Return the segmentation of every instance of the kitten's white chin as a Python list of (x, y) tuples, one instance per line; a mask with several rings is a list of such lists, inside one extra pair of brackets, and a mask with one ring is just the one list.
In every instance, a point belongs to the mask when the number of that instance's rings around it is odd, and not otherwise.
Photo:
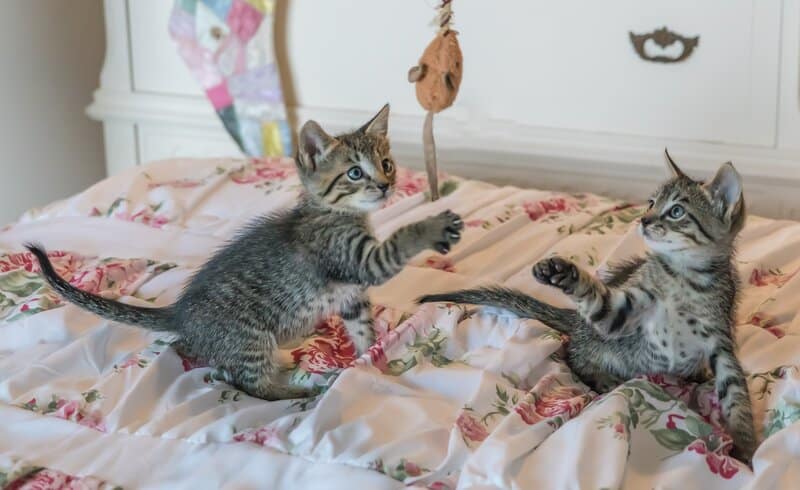
[(365, 200), (361, 200), (358, 202), (353, 204), (353, 208), (354, 207), (362, 211), (369, 212), (377, 210), (381, 208), (386, 203), (386, 199), (382, 198), (375, 200), (371, 201)]

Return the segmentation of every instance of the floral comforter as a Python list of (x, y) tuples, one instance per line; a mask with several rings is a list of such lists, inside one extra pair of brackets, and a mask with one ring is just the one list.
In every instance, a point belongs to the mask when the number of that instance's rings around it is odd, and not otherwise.
[(366, 356), (358, 359), (338, 317), (322, 322), (314, 335), (281, 348), (286, 379), (324, 387), (325, 393), (314, 400), (267, 402), (252, 398), (225, 384), (214, 369), (181, 357), (170, 346), (170, 336), (107, 322), (64, 302), (43, 284), (31, 255), (22, 252), (21, 242), (33, 240), (45, 243), (59, 273), (83, 289), (134, 304), (160, 306), (173, 301), (188, 277), (234, 230), (256, 215), (293, 204), (299, 186), (291, 160), (175, 160), (155, 163), (102, 182), (71, 198), (28, 213), (0, 233), (0, 485), (16, 488), (220, 488), (562, 488), (796, 488), (800, 468), (800, 224), (752, 217), (742, 235), (738, 260), (744, 287), (738, 318), (738, 337), (755, 409), (757, 430), (763, 440), (751, 469), (730, 457), (731, 441), (722, 428), (718, 401), (710, 384), (698, 385), (663, 376), (634, 379), (602, 397), (591, 391), (572, 375), (562, 360), (564, 338), (537, 322), (445, 305), (414, 306), (413, 299), (424, 293), (494, 282), (517, 287), (557, 304), (567, 304), (561, 295), (532, 281), (529, 267), (540, 258), (558, 252), (592, 269), (643, 250), (633, 224), (643, 207), (587, 194), (560, 194), (444, 177), (444, 197), (436, 203), (427, 202), (424, 176), (408, 171), (401, 172), (396, 197), (373, 217), (377, 235), (384, 237), (400, 226), (449, 208), (464, 216), (467, 227), (461, 242), (446, 256), (423, 252), (394, 280), (371, 291), (379, 340)]

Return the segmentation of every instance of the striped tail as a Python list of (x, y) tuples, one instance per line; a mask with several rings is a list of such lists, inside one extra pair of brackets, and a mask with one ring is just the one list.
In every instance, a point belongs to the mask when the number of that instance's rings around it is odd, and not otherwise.
[(160, 331), (174, 330), (173, 323), (174, 314), (172, 308), (145, 308), (126, 304), (104, 298), (81, 290), (60, 277), (54, 269), (45, 251), (41, 246), (33, 244), (25, 244), (26, 248), (38, 259), (43, 276), (49, 285), (65, 299), (81, 307), (106, 319)]
[(444, 302), (472, 304), (504, 309), (520, 317), (538, 320), (550, 327), (562, 333), (569, 334), (578, 326), (582, 324), (583, 320), (576, 310), (555, 307), (542, 302), (517, 290), (500, 287), (487, 287), (478, 289), (464, 290), (423, 296), (418, 299), (417, 303)]

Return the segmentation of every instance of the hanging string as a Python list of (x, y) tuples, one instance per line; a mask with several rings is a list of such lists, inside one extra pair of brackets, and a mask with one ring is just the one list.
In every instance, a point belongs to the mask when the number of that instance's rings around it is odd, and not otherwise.
[(453, 18), (452, 5), (452, 0), (442, 0), (441, 4), (440, 4), (435, 22), (440, 28), (440, 33), (443, 33), (449, 31), (452, 23)]

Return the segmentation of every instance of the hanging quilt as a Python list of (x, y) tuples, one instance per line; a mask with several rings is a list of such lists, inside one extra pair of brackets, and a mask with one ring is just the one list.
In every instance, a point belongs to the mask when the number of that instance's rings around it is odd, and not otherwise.
[(273, 50), (273, 22), (274, 0), (176, 0), (169, 24), (170, 34), (178, 45), (179, 52), (200, 84), (228, 132), (245, 154), (256, 157), (284, 155), (292, 151), (291, 132), (287, 122), (278, 69)]

